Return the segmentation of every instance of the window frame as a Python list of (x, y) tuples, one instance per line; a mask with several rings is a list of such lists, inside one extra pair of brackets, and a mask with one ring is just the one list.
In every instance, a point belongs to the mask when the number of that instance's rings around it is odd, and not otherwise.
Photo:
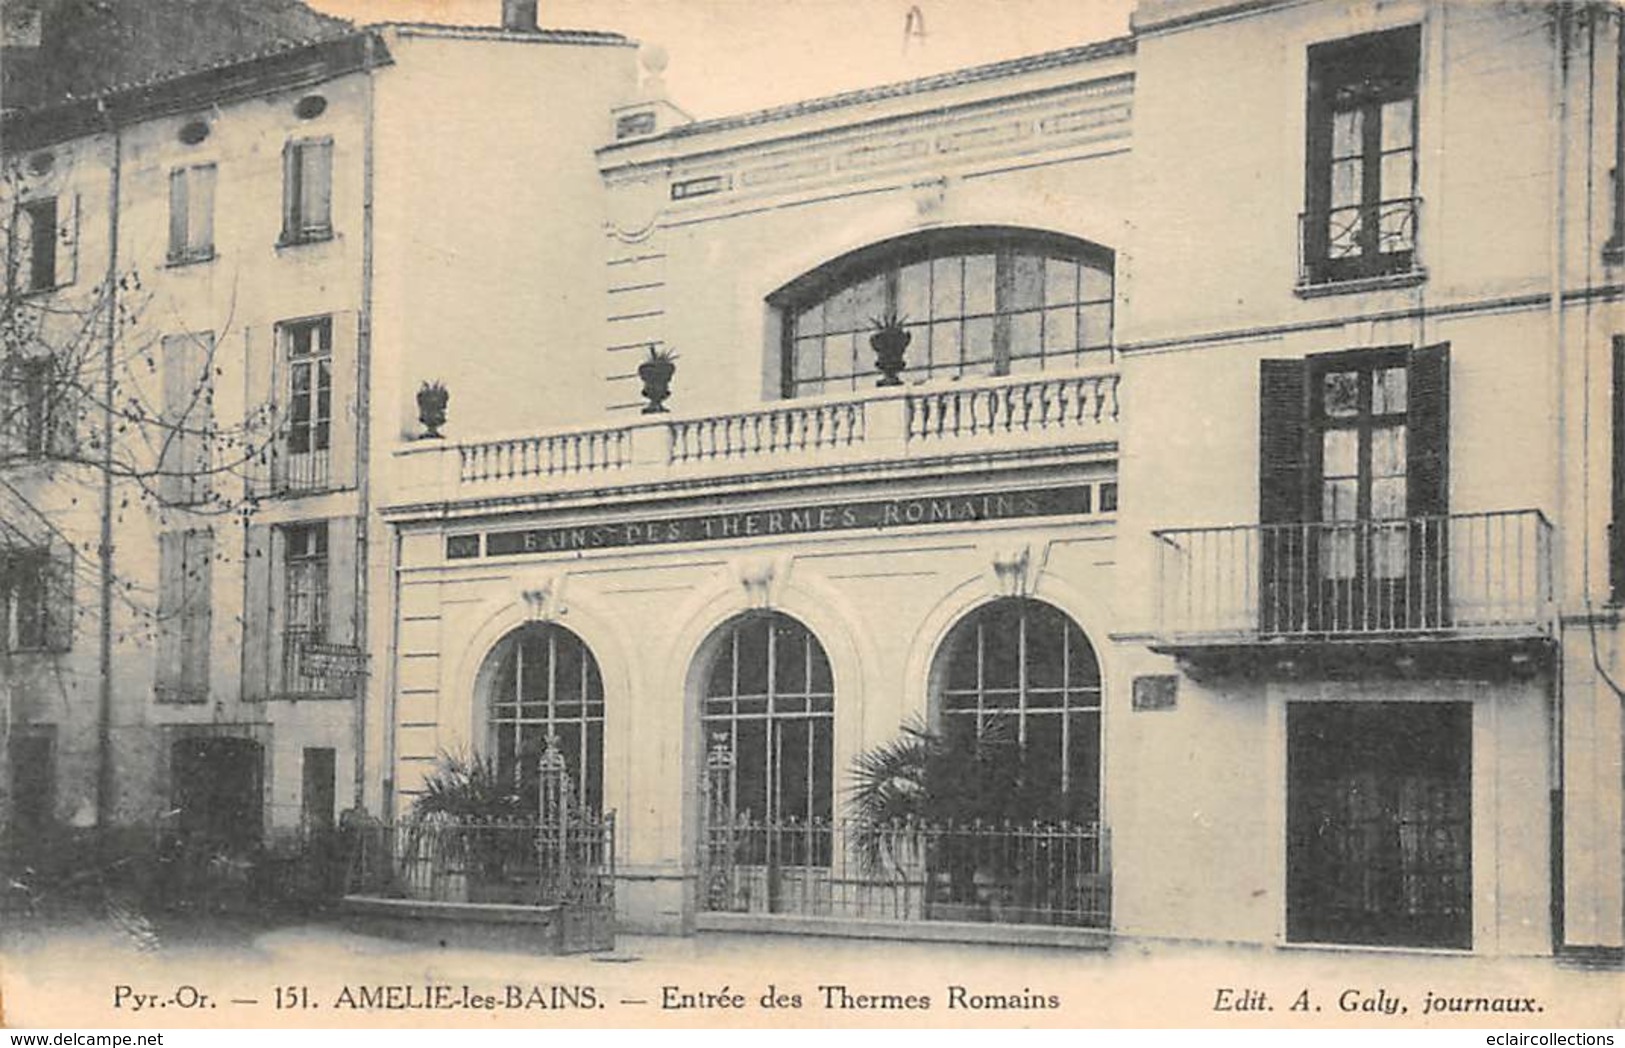
[(325, 643), (328, 633), (331, 592), (331, 560), (328, 522), (312, 521), (280, 526), (282, 593), (279, 627), (286, 659), (294, 657), (289, 647), (303, 640)]
[[(1307, 51), (1307, 96), (1304, 212), (1300, 220), (1301, 256), (1300, 287), (1313, 288), (1378, 278), (1401, 278), (1418, 274), (1420, 143), (1421, 25), (1414, 24), (1312, 45)], [(1335, 120), (1343, 112), (1359, 112), (1360, 150), (1341, 159), (1360, 161), (1360, 203), (1334, 206)], [(1358, 251), (1334, 258), (1329, 223), (1338, 211), (1358, 210)], [(1388, 104), (1409, 100), (1408, 144), (1391, 150), (1384, 142), (1383, 111)], [(1403, 196), (1390, 191), (1383, 176), (1385, 155), (1409, 152), (1408, 179)], [(1409, 246), (1399, 251), (1382, 251), (1384, 218), (1398, 214)], [(1363, 97), (1357, 102), (1338, 104), (1337, 93), (1358, 91)]]
[[(0, 556), (0, 626), (7, 649), (16, 654), (68, 652), (72, 647), (74, 609), (71, 553), (67, 558), (55, 554), (48, 546), (38, 546), (12, 550)], [(25, 601), (31, 614), (25, 618)]]
[[(170, 175), (170, 209), (169, 242), (166, 258), (169, 265), (178, 266), (208, 262), (215, 258), (214, 220), (215, 200), (218, 183), (218, 164), (211, 161), (172, 168)], [(199, 237), (200, 228), (204, 235)]]
[[(788, 827), (831, 826), (836, 814), (835, 715), (836, 692), (833, 667), (826, 648), (815, 632), (798, 619), (777, 611), (754, 611), (735, 616), (719, 628), (705, 661), (699, 705), (699, 720), (704, 752), (709, 752), (717, 738), (725, 734), (731, 755), (726, 810), (738, 819), (749, 809), (751, 824), (769, 830), (763, 839), (780, 837), (772, 831)], [(790, 812), (785, 784), (784, 731), (789, 724), (805, 726), (803, 795), (797, 811)], [(752, 808), (743, 809), (741, 772), (747, 769), (741, 742), (741, 724), (761, 723), (761, 775), (751, 775)], [(748, 689), (740, 633), (759, 624), (766, 624), (760, 671), (761, 690)], [(789, 848), (792, 865), (824, 865), (828, 862), (828, 840), (821, 836), (808, 852), (805, 838), (792, 833), (776, 844)], [(793, 635), (801, 644), (802, 690), (781, 688), (781, 669), (792, 664), (781, 662), (778, 651), (784, 635)], [(714, 687), (723, 660), (727, 660), (728, 686), (723, 694)], [(758, 795), (766, 810), (753, 809)], [(814, 687), (827, 681), (828, 688)]]
[[(57, 242), (61, 211), (59, 198), (55, 195), (24, 200), (17, 205), (15, 222), (28, 222), (27, 257), (19, 261), (17, 272), (21, 293), (26, 295), (48, 293), (62, 285), (58, 278), (60, 263), (58, 257), (61, 246)], [(45, 235), (41, 236), (41, 215), (49, 208), (49, 216), (45, 224)]]
[[(332, 136), (314, 136), (291, 139), (284, 146), (283, 225), (279, 246), (289, 246), (326, 241), (333, 238), (332, 205), (334, 143)], [(317, 185), (318, 197), (312, 197), (311, 185)]]
[[(1077, 368), (1088, 354), (1104, 354), (1108, 359), (1115, 348), (1116, 276), (1114, 251), (1097, 244), (1057, 232), (1014, 227), (972, 226), (903, 235), (857, 249), (813, 269), (768, 295), (767, 304), (779, 315), (778, 396), (784, 400), (822, 394), (798, 392), (797, 361), (797, 325), (800, 314), (879, 277), (882, 281), (884, 301), (877, 305), (876, 317), (889, 311), (908, 312), (899, 305), (899, 275), (910, 266), (946, 259), (993, 256), (992, 308), (979, 312), (968, 312), (966, 288), (961, 284), (960, 312), (906, 317), (906, 326), (916, 336), (909, 349), (915, 360), (902, 374), (919, 377), (921, 368), (917, 357), (920, 331), (936, 323), (991, 321), (991, 370), (984, 376), (977, 370), (984, 362), (965, 358), (962, 334), (959, 361), (925, 364), (927, 377), (951, 370), (953, 378), (1000, 377), (1028, 369), (1012, 366), (1013, 361), (1034, 361), (1041, 372), (1052, 359), (1062, 368)], [(1085, 309), (1104, 307), (1107, 336), (1103, 343), (1086, 345), (1075, 333), (1072, 347), (1052, 353), (1045, 350), (1041, 322), (1037, 354), (1014, 355), (1013, 319), (1049, 313), (1042, 300), (1029, 306), (1014, 302), (1017, 258), (1057, 258), (1105, 275), (1109, 289), (1104, 298), (1087, 298), (1081, 271), (1071, 306), (1077, 326)], [(816, 382), (850, 384), (835, 393), (859, 391), (879, 373), (870, 362), (847, 374), (831, 378), (825, 366)], [(854, 318), (853, 335), (865, 343), (872, 329), (867, 316)], [(865, 344), (856, 350), (860, 363), (869, 355)]]
[[(1015, 746), (1027, 750), (1030, 729), (1052, 719), (1059, 723), (1058, 747), (1061, 797), (1074, 788), (1074, 717), (1093, 719), (1092, 774), (1091, 792), (1074, 794), (1066, 819), (1092, 821), (1100, 819), (1103, 760), (1104, 680), (1099, 652), (1073, 616), (1049, 602), (1030, 597), (1007, 597), (982, 604), (958, 619), (939, 649), (939, 668), (931, 695), (932, 722), (951, 748), (957, 745), (954, 723), (969, 721), (974, 727), (968, 742), (982, 739), (994, 721), (1014, 714), (1016, 731)], [(1059, 656), (1062, 675), (1058, 687), (1039, 687), (1032, 684), (1031, 623), (1035, 613), (1050, 615), (1063, 624), (1062, 649)], [(993, 638), (998, 647), (1014, 646), (1017, 676), (1014, 689), (988, 682), (988, 625), (1013, 612), (1017, 619), (1016, 638)], [(955, 665), (966, 642), (975, 644), (975, 685), (970, 688), (954, 687)], [(1093, 669), (1080, 683), (1071, 680), (1075, 639), (1081, 642), (1084, 665)], [(1059, 693), (1058, 705), (1038, 705), (1033, 699), (1052, 692)], [(974, 704), (965, 708), (950, 708), (954, 697), (974, 697)], [(1014, 705), (996, 700), (1014, 691)], [(1042, 820), (1053, 814), (1034, 810), (1031, 817)], [(1074, 693), (1093, 701), (1072, 704)], [(1028, 769), (1027, 758), (1019, 757), (1017, 769)]]
[(30, 462), (72, 458), (74, 451), (75, 416), (66, 394), (73, 386), (64, 373), (67, 364), (53, 353), (16, 353), (6, 358), (0, 368), (0, 404), (6, 416), (2, 421), (9, 431), (0, 449)]
[[(1408, 496), (1410, 467), (1409, 366), (1407, 350), (1403, 348), (1322, 355), (1308, 359), (1309, 394), (1306, 502), (1310, 520), (1323, 526), (1318, 533), (1318, 576), (1322, 583), (1358, 580), (1364, 584), (1405, 577), (1409, 574), (1411, 515)], [(1355, 508), (1353, 518), (1326, 517), (1325, 495), (1328, 480), (1325, 457), (1326, 435), (1332, 432), (1352, 433), (1356, 442), (1355, 474), (1336, 477), (1355, 481)], [(1356, 375), (1356, 398), (1352, 415), (1332, 415), (1326, 408), (1327, 379), (1334, 374)], [(1376, 405), (1377, 375), (1395, 370), (1406, 376), (1406, 402), (1400, 410), (1379, 412)], [(1399, 474), (1377, 475), (1374, 460), (1378, 433), (1396, 429), (1402, 433)], [(1374, 505), (1378, 480), (1392, 480), (1399, 477), (1406, 512), (1398, 516), (1376, 514)], [(1353, 554), (1346, 568), (1328, 566), (1346, 550)], [(1399, 550), (1403, 569), (1396, 575), (1391, 571), (1393, 550)]]
[[(276, 325), (278, 358), (286, 375), (278, 392), (286, 406), (286, 417), (279, 441), (279, 473), (276, 489), (287, 492), (325, 491), (331, 484), (334, 429), (334, 318), (332, 313), (280, 322)], [(300, 375), (306, 375), (307, 388), (299, 389)]]
[[(574, 747), (560, 746), (572, 779), (574, 810), (598, 814), (604, 810), (605, 751), (607, 742), (605, 690), (602, 671), (590, 646), (577, 633), (557, 624), (536, 622), (511, 631), (492, 652), (484, 690), (483, 715), (491, 759), (499, 777), (510, 782), (535, 812), (540, 810), (539, 761), (557, 725), (575, 726)], [(547, 674), (541, 698), (525, 699), (526, 641), (539, 641), (547, 645)], [(579, 689), (573, 701), (558, 690), (559, 644), (571, 644), (577, 657)], [(525, 736), (540, 728), (544, 748), (537, 750), (524, 748)], [(503, 702), (500, 688), (511, 679), (512, 691)], [(526, 716), (527, 708), (543, 707), (542, 717)], [(577, 706), (575, 715), (561, 714), (561, 707)], [(503, 732), (511, 732), (510, 746), (504, 747)], [(502, 714), (500, 707), (511, 707), (511, 715)]]

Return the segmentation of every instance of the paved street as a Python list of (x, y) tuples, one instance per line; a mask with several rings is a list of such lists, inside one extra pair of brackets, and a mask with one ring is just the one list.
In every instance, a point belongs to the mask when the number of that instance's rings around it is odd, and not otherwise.
[(5, 1022), (13, 1027), (238, 1025), (380, 1026), (777, 1025), (797, 1026), (962, 1025), (1407, 1027), (1440, 1025), (1546, 1029), (1621, 1025), (1625, 986), (1621, 972), (1560, 965), (1549, 959), (1485, 959), (1405, 953), (1309, 951), (1121, 941), (1110, 952), (710, 934), (689, 938), (623, 936), (613, 953), (563, 958), (427, 947), (356, 935), (317, 923), (262, 928), (236, 919), (191, 919), (142, 929), (106, 919), (7, 929), (2, 938)]

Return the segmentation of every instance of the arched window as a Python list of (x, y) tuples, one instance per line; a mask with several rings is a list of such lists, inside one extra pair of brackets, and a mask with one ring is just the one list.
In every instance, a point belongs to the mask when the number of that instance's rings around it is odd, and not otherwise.
[(792, 282), (768, 299), (783, 315), (781, 391), (786, 398), (849, 391), (873, 385), (876, 372), (869, 340), (875, 318), (897, 313), (911, 334), (904, 379), (998, 375), (1084, 365), (1094, 358), (1108, 359), (1112, 342), (1113, 252), (1071, 237), (1002, 227), (976, 227), (915, 235), (878, 244), (837, 259)]
[(508, 635), (490, 656), (494, 665), (488, 675), (487, 716), (490, 746), (498, 774), (515, 784), (530, 811), (539, 803), (539, 761), (551, 736), (566, 759), (578, 804), (590, 811), (602, 810), (604, 695), (601, 675), (594, 655), (576, 635), (560, 626), (537, 624), (524, 627)]
[(701, 722), (708, 752), (721, 742), (733, 755), (731, 780), (725, 785), (727, 810), (754, 824), (788, 824), (830, 820), (833, 813), (833, 684), (830, 666), (822, 645), (804, 625), (780, 613), (745, 615), (724, 626), (707, 669)]
[(937, 704), (941, 731), (953, 749), (999, 754), (995, 765), (1007, 774), (1001, 788), (1010, 791), (1007, 817), (1095, 821), (1099, 812), (1101, 682), (1098, 662), (1089, 640), (1070, 618), (1051, 605), (1028, 599), (1003, 599), (978, 609), (956, 626), (948, 639)]

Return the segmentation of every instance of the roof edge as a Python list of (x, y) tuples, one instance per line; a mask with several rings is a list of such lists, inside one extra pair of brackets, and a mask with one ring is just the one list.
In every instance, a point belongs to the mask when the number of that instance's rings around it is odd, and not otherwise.
[(676, 140), (781, 121), (869, 102), (910, 96), (1084, 62), (1132, 54), (1136, 47), (1136, 39), (1131, 33), (1102, 41), (933, 74), (928, 76), (867, 88), (863, 88), (738, 114), (708, 119), (674, 127), (663, 135), (609, 145), (605, 150)]
[(237, 56), (215, 65), (36, 107), (9, 111), (0, 116), (4, 154), (9, 155), (104, 131), (111, 127), (185, 112), (207, 103), (230, 102), (325, 81), (394, 62), (383, 38), (371, 29), (363, 28), (314, 41), (307, 41), (246, 56)]

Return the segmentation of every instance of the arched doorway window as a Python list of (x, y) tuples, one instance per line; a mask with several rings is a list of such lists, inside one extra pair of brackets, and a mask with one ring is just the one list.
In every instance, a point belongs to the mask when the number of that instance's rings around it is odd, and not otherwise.
[(1094, 822), (1099, 816), (1101, 680), (1096, 653), (1079, 627), (1059, 609), (1038, 600), (1009, 598), (982, 606), (957, 625), (948, 638), (937, 698), (938, 725), (951, 749), (993, 758), (985, 762), (1001, 779), (988, 788), (1009, 797), (1002, 816), (1011, 818)]
[(515, 631), (502, 640), (491, 655), (487, 680), (487, 721), (490, 752), (499, 776), (515, 785), (528, 811), (539, 805), (539, 761), (550, 737), (556, 738), (574, 785), (576, 802), (587, 811), (601, 811), (603, 799), (604, 692), (601, 674), (594, 655), (574, 633), (553, 624), (534, 624)]
[(744, 615), (723, 626), (706, 670), (701, 716), (707, 753), (720, 746), (733, 757), (727, 781), (710, 783), (709, 788), (726, 794), (711, 801), (751, 824), (827, 823), (833, 815), (833, 681), (829, 662), (821, 643), (804, 625), (781, 613)]
[(871, 386), (877, 373), (869, 341), (874, 319), (896, 313), (911, 333), (904, 379), (998, 375), (1082, 366), (1092, 359), (1109, 360), (1111, 353), (1114, 257), (1109, 249), (1058, 234), (1002, 227), (972, 227), (910, 235), (858, 250), (802, 276), (768, 298), (783, 316), (781, 388), (785, 398), (850, 391)]

